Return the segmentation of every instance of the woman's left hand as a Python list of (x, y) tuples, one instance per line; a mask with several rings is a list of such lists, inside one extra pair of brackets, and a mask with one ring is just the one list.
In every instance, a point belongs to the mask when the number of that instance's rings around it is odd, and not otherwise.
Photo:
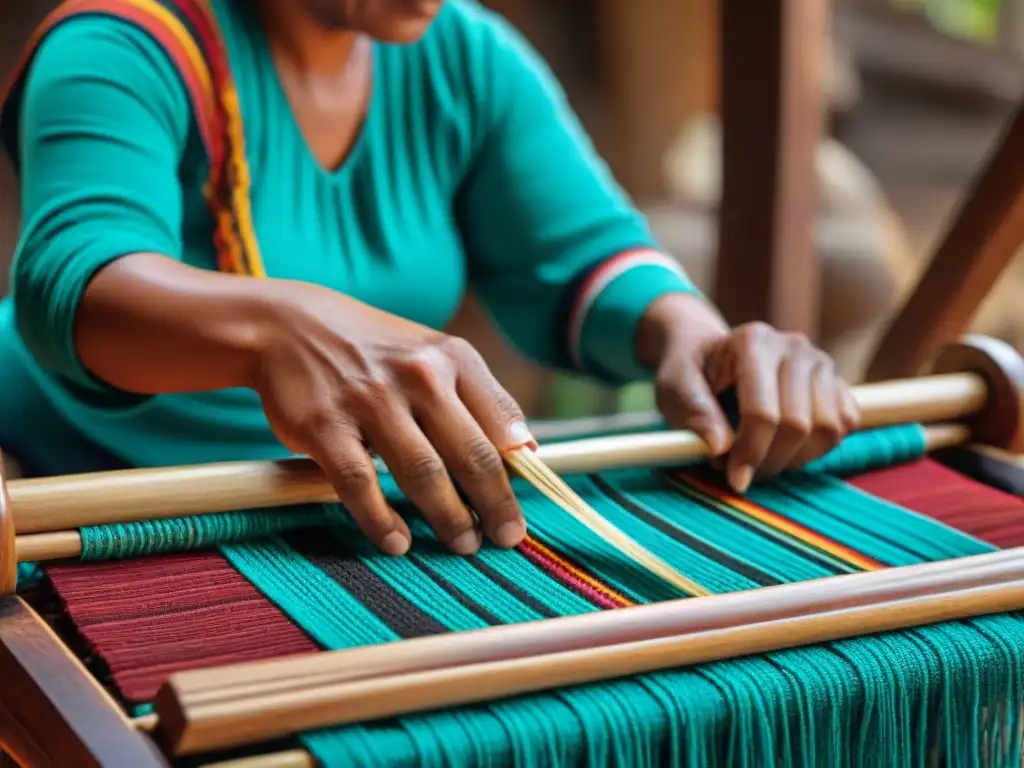
[[(730, 330), (715, 309), (702, 298), (684, 294), (675, 294), (658, 299), (646, 312), (638, 330), (637, 349), (640, 362), (655, 372), (657, 406), (674, 429), (692, 429), (706, 441), (714, 454), (723, 458), (729, 484), (742, 494), (754, 480), (800, 466), (829, 452), (847, 433), (857, 428), (860, 415), (848, 385), (836, 375), (832, 360), (800, 334), (782, 333), (762, 323), (749, 323)], [(739, 422), (735, 435), (715, 397), (731, 387), (735, 389), (739, 407)]]

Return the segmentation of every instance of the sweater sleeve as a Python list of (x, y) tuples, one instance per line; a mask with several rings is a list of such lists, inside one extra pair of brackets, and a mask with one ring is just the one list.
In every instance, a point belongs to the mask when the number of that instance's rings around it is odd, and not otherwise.
[(91, 15), (70, 20), (53, 30), (37, 51), (28, 74), (20, 115), (22, 231), (11, 271), (17, 330), (40, 365), (72, 384), (94, 390), (107, 389), (84, 369), (76, 355), (73, 334), (76, 313), (87, 284), (100, 268), (121, 256), (143, 252), (181, 258), (182, 198), (177, 169), (189, 135), (191, 110), (184, 86), (164, 51), (144, 32), (121, 20)]
[(634, 338), (638, 322), (651, 301), (668, 292), (697, 292), (676, 260), (663, 253), (644, 220), (614, 180), (583, 131), (554, 78), (540, 58), (507, 24), (485, 11), (465, 11), (478, 17), (468, 31), (475, 131), (479, 137), (476, 153), (457, 200), (455, 212), (469, 252), (471, 285), (512, 342), (529, 357), (545, 365), (585, 372), (611, 382), (638, 381), (650, 375), (635, 361)]

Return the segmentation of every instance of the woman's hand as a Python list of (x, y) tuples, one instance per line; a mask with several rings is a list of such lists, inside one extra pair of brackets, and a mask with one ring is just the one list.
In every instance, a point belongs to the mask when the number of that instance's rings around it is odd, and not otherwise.
[[(277, 314), (261, 349), (251, 385), (259, 394), (272, 429), (289, 450), (308, 455), (323, 468), (340, 498), (368, 537), (384, 551), (398, 556), (408, 550), (411, 538), (406, 524), (384, 499), (368, 449), (372, 448), (384, 460), (400, 488), (419, 509), (443, 542), (460, 555), (474, 553), (481, 544), (481, 530), (499, 546), (514, 547), (525, 536), (525, 525), (499, 451), (534, 443), (518, 405), (493, 377), (480, 356), (468, 342), (395, 317), (344, 296), (318, 288), (291, 286), (288, 296), (271, 310)], [(466, 496), (480, 524), (460, 496), (449, 472)]]
[[(743, 493), (753, 480), (805, 464), (833, 449), (850, 430), (856, 429), (860, 415), (848, 386), (836, 375), (831, 359), (798, 334), (781, 333), (760, 322), (743, 325), (731, 331), (713, 308), (702, 298), (677, 293), (657, 300), (646, 313), (638, 330), (637, 351), (641, 362), (656, 372), (655, 383), (658, 408), (674, 428), (695, 430), (718, 457), (727, 454), (724, 462), (730, 486)], [(739, 426), (734, 434), (715, 396), (734, 386), (739, 404)]]

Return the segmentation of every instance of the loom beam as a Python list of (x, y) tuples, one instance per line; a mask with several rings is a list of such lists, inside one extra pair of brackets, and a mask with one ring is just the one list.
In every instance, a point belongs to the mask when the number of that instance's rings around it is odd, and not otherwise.
[(617, 610), (548, 619), (544, 621), (507, 624), (447, 635), (426, 636), (394, 643), (323, 652), (277, 660), (244, 662), (217, 668), (175, 673), (156, 697), (165, 714), (179, 708), (214, 705), (250, 697), (272, 697), (314, 685), (331, 685), (461, 666), (493, 662), (728, 628), (739, 624), (782, 620), (810, 614), (868, 606), (884, 599), (906, 600), (941, 592), (970, 589), (1024, 578), (1020, 550), (1004, 550), (957, 559), (954, 563), (942, 561), (837, 576), (716, 595), (712, 599), (663, 601)]

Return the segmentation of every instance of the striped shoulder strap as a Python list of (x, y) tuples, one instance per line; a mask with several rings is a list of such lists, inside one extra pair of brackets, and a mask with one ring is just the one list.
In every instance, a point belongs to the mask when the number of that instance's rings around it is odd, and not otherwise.
[(15, 169), (19, 170), (18, 119), (27, 73), (36, 52), (48, 33), (67, 20), (84, 15), (109, 15), (134, 24), (161, 46), (177, 69), (187, 90), (198, 130), (210, 162), (210, 172), (203, 192), (215, 223), (214, 236), (220, 271), (262, 277), (266, 276), (254, 230), (249, 194), (251, 181), (247, 162), (240, 104), (217, 21), (206, 0), (66, 0), (43, 21), (30, 38), (15, 69), (0, 89), (0, 140)]

